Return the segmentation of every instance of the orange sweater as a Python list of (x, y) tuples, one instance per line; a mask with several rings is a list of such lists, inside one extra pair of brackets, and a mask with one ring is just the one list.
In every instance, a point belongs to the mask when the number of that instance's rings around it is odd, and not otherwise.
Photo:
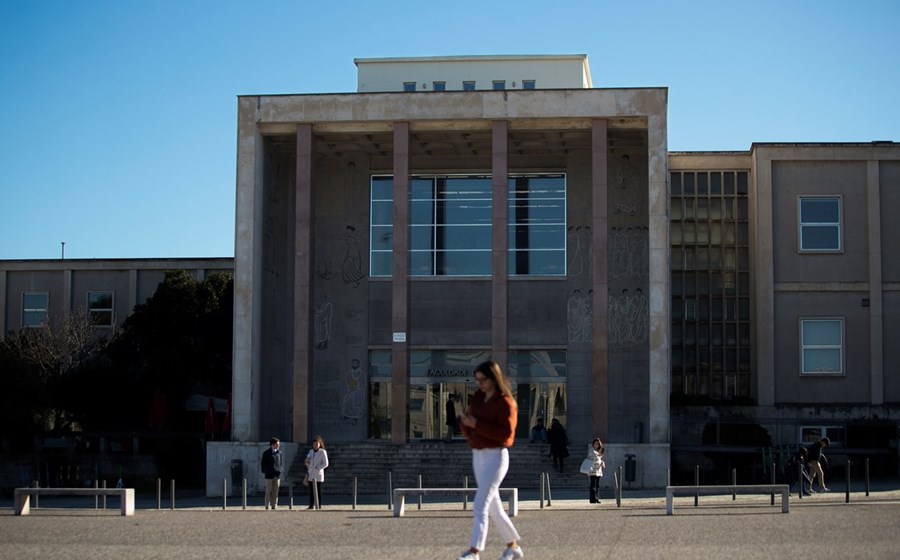
[(490, 399), (485, 402), (485, 394), (480, 390), (475, 393), (470, 401), (467, 412), (478, 420), (476, 428), (461, 427), (468, 440), (470, 447), (475, 449), (490, 448), (510, 448), (513, 444), (517, 422), (517, 404), (509, 395), (496, 394)]

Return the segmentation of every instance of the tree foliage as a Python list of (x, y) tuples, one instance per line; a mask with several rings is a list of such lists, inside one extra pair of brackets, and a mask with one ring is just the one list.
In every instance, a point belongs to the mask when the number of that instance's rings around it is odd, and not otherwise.
[[(4, 357), (3, 384), (9, 383), (14, 390), (11, 394), (16, 402), (10, 403), (17, 412), (34, 423), (36, 428), (54, 432), (70, 430), (77, 421), (71, 389), (73, 378), (102, 359), (106, 349), (115, 335), (115, 330), (97, 331), (84, 308), (58, 314), (51, 314), (43, 327), (23, 329), (12, 333), (2, 341), (2, 350)], [(23, 407), (31, 409), (26, 412)]]
[(168, 272), (152, 297), (136, 307), (120, 328), (113, 331), (96, 329), (82, 310), (50, 318), (46, 327), (24, 329), (10, 333), (0, 343), (0, 430), (7, 435), (76, 429), (110, 431), (137, 431), (146, 429), (153, 394), (158, 388), (166, 396), (169, 408), (169, 429), (176, 431), (197, 431), (184, 414), (183, 401), (193, 392), (224, 397), (230, 392), (233, 282), (228, 274), (214, 274), (200, 282), (184, 271)]

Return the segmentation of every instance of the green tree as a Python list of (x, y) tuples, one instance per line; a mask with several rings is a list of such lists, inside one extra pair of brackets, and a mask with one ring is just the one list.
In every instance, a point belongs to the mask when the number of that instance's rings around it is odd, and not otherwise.
[(193, 392), (226, 397), (231, 388), (231, 367), (233, 282), (231, 276), (223, 273), (213, 274), (201, 282), (184, 271), (169, 271), (151, 298), (136, 307), (133, 313), (123, 324), (121, 334), (110, 352), (111, 361), (123, 380), (129, 380), (137, 391), (133, 423), (146, 425), (153, 394), (157, 388), (166, 396), (169, 409), (168, 417), (171, 429), (189, 431), (197, 429), (186, 416), (182, 403)]

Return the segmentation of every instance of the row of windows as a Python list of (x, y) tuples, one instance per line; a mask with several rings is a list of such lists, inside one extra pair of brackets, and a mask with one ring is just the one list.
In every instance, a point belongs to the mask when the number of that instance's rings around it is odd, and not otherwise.
[[(410, 178), (409, 193), (409, 230), (410, 272), (411, 276), (490, 276), (493, 221), (493, 190), (491, 176), (477, 175), (473, 176), (415, 176)], [(508, 183), (508, 270), (511, 275), (565, 276), (566, 252), (566, 184), (564, 175), (510, 176)], [(393, 176), (373, 176), (371, 181), (370, 218), (370, 274), (375, 277), (391, 275), (393, 254)]]
[[(440, 92), (447, 91), (447, 85), (446, 81), (432, 81), (432, 91)], [(414, 92), (418, 91), (417, 82), (413, 81), (403, 82), (403, 92)], [(472, 80), (464, 80), (462, 84), (461, 90), (466, 91), (476, 91), (476, 81)], [(491, 85), (491, 90), (506, 90), (506, 80), (492, 80)], [(536, 89), (536, 80), (521, 80), (521, 88), (525, 90), (532, 90)], [(421, 89), (427, 91), (427, 84), (422, 82)], [(512, 82), (512, 87), (516, 88), (516, 82)]]
[[(699, 367), (699, 371), (730, 371), (739, 370), (750, 371), (750, 352), (748, 348), (741, 348), (750, 345), (749, 324), (725, 324), (724, 331), (721, 325), (673, 325), (672, 334), (672, 372), (681, 374), (683, 370), (691, 371)], [(808, 318), (800, 320), (800, 373), (804, 375), (844, 375), (844, 320), (840, 318)]]
[[(86, 307), (89, 319), (93, 325), (101, 327), (112, 327), (115, 319), (114, 308), (114, 291), (88, 291), (86, 295)], [(49, 313), (49, 292), (22, 292), (22, 327), (39, 327), (47, 324)]]

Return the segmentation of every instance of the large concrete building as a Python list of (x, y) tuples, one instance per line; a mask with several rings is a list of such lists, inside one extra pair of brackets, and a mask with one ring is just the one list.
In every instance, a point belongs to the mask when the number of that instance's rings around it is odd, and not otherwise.
[[(255, 462), (259, 443), (274, 433), (299, 444), (320, 433), (329, 441), (414, 445), (444, 436), (446, 400), (461, 403), (474, 390), (472, 367), (490, 357), (505, 366), (519, 405), (519, 438), (541, 417), (563, 420), (574, 442), (600, 436), (619, 452), (639, 454), (639, 485), (663, 486), (674, 454), (720, 443), (718, 422), (757, 424), (780, 446), (827, 435), (841, 448), (877, 447), (896, 459), (897, 420), (900, 408), (900, 319), (900, 252), (900, 226), (891, 217), (900, 206), (900, 145), (892, 142), (755, 144), (746, 152), (668, 153), (666, 88), (604, 89), (593, 84), (586, 55), (358, 59), (357, 93), (239, 96), (233, 384), (233, 442), (211, 444), (208, 479), (219, 481), (232, 456)], [(854, 427), (877, 425), (887, 440), (875, 443)], [(6, 302), (24, 296), (6, 279)], [(5, 324), (21, 310), (7, 302)], [(707, 440), (709, 423), (716, 423), (716, 441)]]
[(897, 357), (888, 341), (897, 337), (897, 265), (884, 250), (899, 236), (883, 209), (897, 206), (900, 149), (892, 143), (757, 145), (743, 153), (667, 153), (667, 92), (665, 88), (594, 89), (586, 56), (538, 57), (446, 57), (357, 60), (359, 92), (350, 94), (243, 96), (239, 100), (235, 355), (235, 435), (248, 442), (279, 432), (302, 442), (317, 432), (334, 441), (381, 440), (400, 444), (441, 437), (444, 400), (472, 392), (472, 366), (490, 356), (506, 366), (520, 406), (520, 437), (539, 416), (561, 418), (576, 441), (596, 435), (639, 451), (646, 485), (664, 484), (672, 445), (696, 440), (711, 411), (690, 404), (712, 404), (769, 427), (776, 444), (838, 432), (852, 418), (895, 418)]

